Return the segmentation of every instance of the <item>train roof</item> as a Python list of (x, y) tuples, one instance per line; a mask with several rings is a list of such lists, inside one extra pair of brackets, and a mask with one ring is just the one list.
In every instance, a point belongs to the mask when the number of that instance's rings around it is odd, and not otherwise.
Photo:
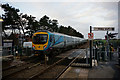
[[(47, 32), (58, 35), (62, 35), (68, 37), (78, 38), (78, 39), (81, 37), (72, 36), (60, 33), (55, 32), (51, 32), (47, 30), (39, 30), (36, 32)], [(80, 38), (82, 39), (84, 39), (84, 38)]]

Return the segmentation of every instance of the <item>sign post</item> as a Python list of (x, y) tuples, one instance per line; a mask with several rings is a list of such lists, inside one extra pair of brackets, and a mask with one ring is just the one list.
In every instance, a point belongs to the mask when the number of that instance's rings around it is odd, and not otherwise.
[[(92, 40), (90, 40), (90, 68), (92, 68)], [(92, 26), (90, 26), (90, 34), (92, 34)], [(91, 36), (91, 38), (92, 38), (92, 37)]]
[(107, 33), (107, 56), (110, 57), (109, 52), (109, 37), (108, 39), (109, 35), (108, 37), (108, 30)]
[(120, 65), (120, 44), (118, 48), (118, 52), (119, 58), (118, 57), (119, 67)]

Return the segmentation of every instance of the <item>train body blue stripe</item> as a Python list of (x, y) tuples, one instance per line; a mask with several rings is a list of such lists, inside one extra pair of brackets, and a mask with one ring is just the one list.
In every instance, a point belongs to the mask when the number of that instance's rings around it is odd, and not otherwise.
[[(44, 50), (46, 50), (62, 42), (64, 42), (64, 37), (60, 35), (58, 35), (51, 33), (48, 32), (49, 38), (47, 48)], [(50, 36), (53, 35), (54, 35), (55, 41), (55, 43), (50, 42)]]
[(56, 40), (54, 45), (58, 44), (64, 41), (64, 37), (63, 36), (59, 36), (57, 40)]

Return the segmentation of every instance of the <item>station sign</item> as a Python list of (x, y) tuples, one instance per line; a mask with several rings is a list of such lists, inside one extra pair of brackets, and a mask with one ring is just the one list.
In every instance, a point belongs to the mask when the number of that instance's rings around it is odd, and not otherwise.
[(88, 39), (91, 40), (93, 39), (94, 35), (93, 33), (88, 33)]
[(93, 27), (93, 30), (96, 31), (114, 31), (114, 27)]

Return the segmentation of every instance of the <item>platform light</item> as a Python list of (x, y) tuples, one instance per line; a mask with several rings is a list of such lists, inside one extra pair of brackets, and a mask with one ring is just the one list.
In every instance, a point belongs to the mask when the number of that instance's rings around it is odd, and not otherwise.
[(43, 48), (45, 49), (47, 47), (46, 44)]
[(0, 19), (0, 22), (3, 22), (3, 19)]

